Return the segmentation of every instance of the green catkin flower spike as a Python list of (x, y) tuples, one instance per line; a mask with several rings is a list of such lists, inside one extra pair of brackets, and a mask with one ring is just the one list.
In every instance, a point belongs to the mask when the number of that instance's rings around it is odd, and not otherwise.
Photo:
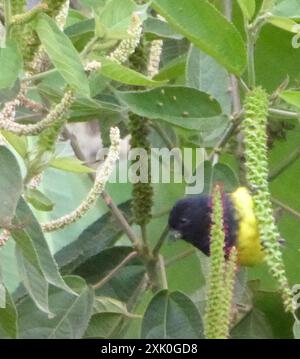
[(59, 113), (57, 110), (57, 106), (52, 110), (56, 112), (56, 118), (51, 126), (41, 133), (38, 140), (38, 148), (40, 152), (54, 152), (57, 140), (66, 121), (66, 115), (75, 99), (74, 91), (70, 90), (67, 90), (64, 95), (59, 105)]
[[(231, 260), (226, 267), (224, 252), (225, 238), (223, 214), (223, 208), (222, 193), (220, 187), (216, 186), (213, 193), (212, 200), (212, 225), (210, 235), (210, 249), (211, 255), (210, 270), (208, 282), (208, 292), (204, 323), (205, 323), (205, 337), (208, 339), (224, 339), (228, 338), (229, 327), (231, 308), (232, 286), (232, 277)], [(228, 286), (224, 286), (224, 278), (227, 278)], [(228, 269), (228, 274), (224, 274), (226, 269)], [(232, 261), (236, 260), (233, 256)]]
[(286, 311), (293, 312), (292, 292), (289, 286), (279, 242), (280, 234), (274, 219), (268, 183), (268, 166), (267, 143), (267, 119), (269, 100), (266, 92), (262, 88), (258, 87), (247, 94), (245, 101), (245, 118), (242, 124), (242, 128), (244, 135), (245, 154), (246, 164), (246, 174), (248, 183), (253, 192), (253, 197), (255, 213), (257, 218), (261, 242), (265, 253), (265, 259), (271, 274), (277, 282), (281, 293)]
[[(149, 156), (150, 154), (150, 144), (148, 138), (149, 129), (148, 120), (144, 118), (138, 116), (134, 114), (130, 114), (129, 119), (129, 127), (131, 135), (131, 139), (130, 143), (132, 149), (143, 149), (147, 155), (146, 161), (141, 161), (141, 166), (147, 166), (141, 170), (146, 174), (147, 178), (140, 182), (134, 184), (133, 188), (132, 197), (133, 195), (132, 206), (133, 214), (135, 223), (141, 226), (146, 225), (151, 219), (151, 211), (153, 203), (153, 189), (151, 184)], [(139, 176), (142, 172), (138, 169), (137, 173)]]
[(231, 323), (232, 317), (232, 310), (235, 281), (236, 274), (237, 270), (237, 262), (238, 256), (236, 247), (232, 247), (229, 256), (228, 260), (225, 267), (224, 276), (224, 297), (223, 302), (224, 302), (223, 306), (224, 312), (222, 316), (223, 318), (223, 333), (224, 337), (229, 337), (229, 331)]

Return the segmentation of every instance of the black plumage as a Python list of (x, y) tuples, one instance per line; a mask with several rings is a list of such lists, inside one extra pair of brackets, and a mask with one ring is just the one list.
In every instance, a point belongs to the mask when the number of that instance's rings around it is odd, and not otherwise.
[[(210, 251), (210, 230), (212, 222), (211, 219), (212, 208), (210, 196), (202, 195), (186, 198), (178, 201), (170, 212), (169, 221), (169, 225), (170, 229), (179, 234), (181, 238), (188, 242), (189, 242), (199, 249), (209, 257)], [(223, 199), (224, 218), (225, 240), (225, 255), (227, 256), (231, 247), (236, 244), (237, 228), (237, 220), (234, 208), (230, 198), (227, 194), (224, 194)]]

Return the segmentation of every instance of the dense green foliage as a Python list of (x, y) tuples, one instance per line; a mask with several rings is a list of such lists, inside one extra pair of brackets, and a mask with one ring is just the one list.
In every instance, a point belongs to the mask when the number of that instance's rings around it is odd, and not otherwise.
[[(42, 5), (26, 11), (23, 1), (1, 1), (1, 23), (0, 84), (0, 338), (204, 338), (205, 328), (217, 333), (204, 323), (207, 294), (213, 291), (209, 285), (210, 260), (183, 241), (168, 243), (168, 213), (176, 201), (184, 196), (187, 183), (154, 183), (150, 184), (108, 183), (103, 178), (114, 169), (118, 144), (118, 131), (110, 132), (110, 128), (117, 126), (123, 139), (131, 134), (131, 145), (149, 152), (151, 148), (205, 148), (205, 158), (191, 164), (193, 172), (201, 162), (204, 168), (204, 193), (212, 193), (215, 183), (222, 183), (225, 191), (232, 191), (240, 185), (249, 186), (259, 204), (260, 187), (251, 188), (245, 163), (245, 146), (251, 147), (252, 115), (245, 120), (244, 100), (254, 87), (260, 87), (269, 106), (261, 117), (264, 125), (260, 138), (267, 141), (257, 167), (251, 162), (251, 169), (269, 170), (269, 179), (262, 184), (273, 204), (267, 210), (273, 226), (272, 208), (281, 237), (286, 241), (281, 249), (284, 263), (279, 265), (291, 288), (300, 289), (300, 199), (298, 192), (300, 169), (300, 114), (300, 47), (298, 49), (300, 9), (297, 0), (161, 0), (145, 1), (123, 0), (80, 0), (68, 7), (68, 1), (42, 1)], [(233, 293), (231, 322), (221, 331), (233, 338), (300, 338), (299, 319), (285, 310), (277, 283), (277, 268), (271, 268), (273, 261), (251, 268), (238, 268)], [(89, 123), (93, 119), (99, 126), (103, 145), (110, 148), (105, 170), (95, 170), (65, 124), (77, 122)], [(67, 212), (73, 215), (72, 221), (63, 224)], [(54, 219), (62, 220), (56, 226), (58, 230), (52, 231)], [(119, 162), (129, 166), (121, 155)], [(246, 110), (252, 109), (248, 99)], [(244, 132), (249, 135), (244, 143)]]

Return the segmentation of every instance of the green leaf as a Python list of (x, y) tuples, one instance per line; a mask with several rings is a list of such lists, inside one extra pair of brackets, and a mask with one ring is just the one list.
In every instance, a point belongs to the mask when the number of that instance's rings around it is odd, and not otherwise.
[(153, 297), (146, 310), (142, 323), (141, 334), (141, 338), (146, 339), (196, 339), (203, 338), (203, 327), (201, 317), (197, 309), (191, 299), (181, 292), (176, 291), (171, 293), (165, 290), (159, 292)]
[(144, 75), (126, 67), (120, 64), (115, 61), (107, 59), (102, 59), (101, 62), (102, 66), (101, 67), (101, 74), (106, 77), (112, 80), (117, 81), (121, 83), (129, 85), (142, 86), (148, 86), (150, 87), (155, 86), (159, 86), (165, 83), (165, 81), (156, 81), (149, 78)]
[(139, 115), (145, 117), (155, 120), (162, 120), (168, 122), (169, 124), (192, 130), (199, 130), (203, 129), (203, 125), (202, 120), (216, 116), (221, 115), (221, 110), (220, 106), (216, 100), (205, 93), (192, 88), (184, 87), (177, 87), (168, 87), (156, 88), (148, 91), (128, 92), (117, 92), (117, 96), (129, 107), (130, 111)]
[(234, 339), (272, 339), (273, 337), (272, 329), (263, 313), (255, 309), (248, 314), (235, 326), (231, 332), (231, 337)]
[(281, 93), (280, 96), (283, 100), (289, 104), (297, 107), (300, 108), (300, 91), (299, 91), (288, 90)]
[(35, 28), (42, 43), (46, 51), (54, 65), (68, 84), (75, 89), (82, 95), (88, 97), (90, 92), (88, 80), (79, 56), (76, 50), (69, 39), (64, 33), (60, 31), (55, 22), (51, 18), (44, 14), (38, 16)]
[(268, 22), (274, 26), (293, 33), (298, 33), (299, 31), (299, 27), (297, 23), (293, 20), (285, 17), (274, 16), (270, 16), (269, 18), (268, 16)]
[(91, 319), (88, 327), (84, 335), (85, 338), (96, 338), (109, 339), (114, 338), (114, 334), (116, 330), (120, 325), (121, 322), (125, 315), (118, 313), (102, 313), (93, 315)]
[(59, 273), (57, 265), (50, 251), (48, 244), (38, 223), (25, 201), (21, 198), (18, 205), (15, 218), (13, 222), (14, 227), (10, 232), (17, 244), (16, 249), (18, 257), (18, 264), (23, 283), (26, 288), (38, 307), (45, 312), (49, 313), (48, 302), (48, 284), (51, 284), (66, 291), (74, 293), (66, 284)]
[(180, 33), (186, 37), (195, 45), (213, 57), (230, 71), (238, 75), (243, 74), (246, 64), (246, 54), (245, 45), (240, 34), (231, 23), (229, 23), (223, 15), (212, 5), (206, 1), (190, 0), (155, 0), (152, 5), (156, 11), (166, 18), (169, 23)]
[(170, 80), (175, 78), (179, 78), (180, 76), (184, 76), (185, 72), (186, 62), (186, 55), (182, 55), (169, 62), (163, 67), (160, 70), (158, 74), (154, 76), (154, 79), (160, 81), (166, 80)]
[(77, 295), (73, 295), (57, 288), (51, 288), (49, 295), (49, 305), (54, 315), (50, 320), (47, 315), (41, 311), (37, 311), (32, 301), (28, 298), (22, 301), (18, 306), (18, 310), (20, 314), (19, 324), (20, 328), (20, 334), (21, 338), (32, 339), (80, 339), (83, 335), (87, 327), (92, 314), (94, 297), (93, 290), (87, 286), (83, 279), (78, 277), (71, 276), (64, 279)]
[(257, 83), (263, 86), (270, 94), (274, 91), (288, 78), (290, 79), (289, 86), (294, 87), (298, 86), (298, 82), (300, 78), (298, 67), (300, 60), (300, 52), (298, 48), (293, 48), (292, 39), (294, 35), (288, 32), (273, 26), (270, 24), (266, 24), (263, 28), (258, 39), (255, 52), (255, 58)]
[(28, 144), (27, 137), (23, 136), (18, 136), (13, 133), (7, 131), (1, 130), (1, 133), (2, 135), (6, 140), (16, 151), (22, 158), (25, 158), (27, 154), (28, 146)]
[(0, 146), (0, 209), (0, 226), (5, 227), (9, 226), (11, 221), (15, 214), (16, 208), (19, 200), (22, 193), (23, 186), (23, 182), (20, 170), (18, 163), (16, 159), (9, 149), (3, 146)]
[(48, 301), (48, 291), (49, 287), (48, 282), (45, 277), (40, 264), (37, 254), (35, 250), (32, 242), (29, 236), (23, 231), (17, 230), (12, 230), (11, 234), (16, 243), (15, 253), (17, 261), (19, 275), (21, 282), (39, 310), (44, 312), (50, 316), (54, 316), (50, 311)]
[(122, 0), (121, 2), (118, 0), (109, 0), (99, 15), (99, 20), (103, 26), (107, 29), (109, 34), (109, 38), (113, 38), (121, 33), (126, 33), (131, 23), (132, 15), (134, 11), (136, 6), (133, 0)]
[(83, 166), (83, 162), (78, 159), (74, 157), (57, 157), (50, 161), (50, 166), (54, 168), (69, 172), (80, 173), (93, 173), (96, 171), (91, 168), (84, 165)]
[(274, 15), (283, 16), (281, 17), (299, 18), (300, 16), (300, 5), (298, 0), (278, 0), (276, 1), (276, 5), (273, 10), (272, 8), (272, 12)]
[[(85, 228), (77, 239), (67, 246), (63, 247), (60, 251), (56, 253), (55, 258), (62, 269), (64, 273), (69, 273), (86, 261), (91, 257), (95, 256), (108, 247), (112, 247), (122, 233), (114, 216), (112, 216), (111, 212), (107, 212), (86, 228)], [(126, 217), (130, 217), (131, 209), (130, 201), (127, 201), (118, 207)]]
[(167, 22), (161, 20), (157, 18), (152, 17), (148, 17), (146, 21), (144, 23), (144, 32), (148, 34), (155, 35), (152, 37), (164, 38), (168, 38), (177, 40), (181, 40), (182, 39), (182, 35), (177, 34), (176, 32), (171, 29)]
[(186, 73), (187, 85), (209, 94), (216, 98), (222, 107), (224, 113), (229, 114), (231, 111), (231, 96), (228, 90), (230, 84), (228, 72), (222, 67), (211, 57), (192, 45), (188, 55), (186, 67)]
[(3, 339), (17, 339), (18, 333), (18, 329), (17, 320), (18, 318), (16, 308), (12, 298), (8, 291), (4, 288), (5, 300), (5, 307), (0, 306), (0, 338)]
[(0, 66), (1, 70), (0, 75), (0, 89), (11, 88), (15, 83), (22, 68), (22, 57), (19, 51), (17, 44), (13, 41), (8, 41), (5, 48), (0, 48)]
[(251, 20), (255, 14), (256, 6), (255, 0), (238, 0), (238, 3), (242, 11), (245, 18), (249, 20)]
[(293, 329), (294, 337), (296, 339), (300, 339), (300, 321), (295, 321)]
[[(120, 269), (117, 274), (112, 277), (108, 282), (95, 291), (97, 295), (112, 297), (124, 302), (127, 302), (140, 285), (144, 277), (145, 271), (144, 265), (139, 258), (133, 258), (128, 264)], [(125, 247), (114, 247), (106, 249), (94, 256), (88, 259), (75, 270), (74, 274), (81, 276), (90, 284), (96, 284), (104, 278), (133, 251), (132, 247)]]
[(116, 313), (121, 314), (126, 317), (130, 317), (133, 318), (138, 316), (128, 312), (127, 307), (125, 303), (110, 297), (104, 297), (100, 296), (102, 297), (96, 297), (94, 303), (94, 312), (95, 314), (106, 313)]
[(27, 201), (28, 202), (36, 209), (40, 211), (51, 211), (54, 207), (54, 203), (47, 197), (41, 192), (37, 189), (27, 188), (26, 190), (25, 197)]

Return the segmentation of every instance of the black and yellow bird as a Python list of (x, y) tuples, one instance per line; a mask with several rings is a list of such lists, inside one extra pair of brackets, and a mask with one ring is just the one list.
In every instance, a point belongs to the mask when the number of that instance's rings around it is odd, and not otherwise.
[[(228, 194), (224, 194), (223, 206), (224, 210), (225, 251), (226, 256), (229, 252), (231, 247), (236, 246), (238, 253), (238, 258), (239, 264), (246, 266), (253, 266), (263, 261), (264, 257), (264, 253), (260, 241), (257, 222), (254, 212), (254, 206), (252, 198), (248, 190), (244, 187), (239, 187), (235, 192)], [(177, 202), (171, 211), (169, 218), (169, 226), (176, 238), (181, 238), (195, 246), (208, 256), (210, 253), (210, 239), (211, 217), (212, 209), (210, 196), (202, 195), (183, 199)]]

